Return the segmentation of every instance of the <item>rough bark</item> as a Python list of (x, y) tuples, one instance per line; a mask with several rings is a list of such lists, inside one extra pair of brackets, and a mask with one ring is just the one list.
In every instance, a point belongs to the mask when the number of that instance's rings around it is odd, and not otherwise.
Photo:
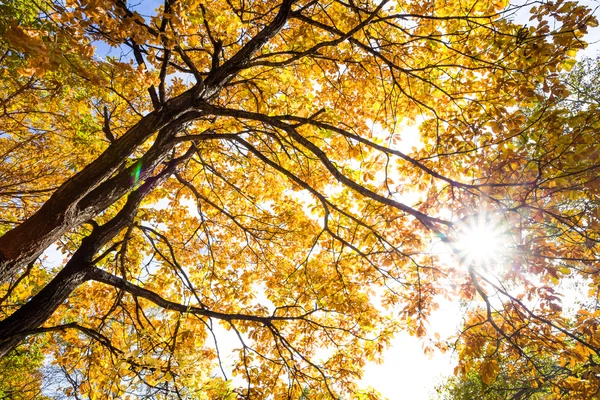
[(150, 178), (139, 188), (131, 193), (126, 204), (115, 217), (105, 224), (94, 229), (92, 233), (82, 241), (81, 245), (64, 267), (45, 287), (30, 300), (7, 318), (0, 322), (0, 357), (4, 356), (18, 344), (23, 338), (20, 332), (33, 330), (43, 324), (77, 287), (90, 278), (88, 275), (94, 265), (94, 258), (97, 252), (114, 238), (125, 227), (131, 223), (143, 198), (170, 175), (180, 163), (190, 158), (193, 153), (192, 147), (185, 155), (172, 161), (158, 176)]
[[(177, 123), (178, 119), (193, 106), (192, 90), (190, 90), (175, 98), (162, 109), (145, 116), (95, 160), (63, 184), (37, 212), (22, 223), (0, 237), (0, 284), (15, 276), (19, 269), (33, 261), (50, 245), (68, 230), (95, 215), (131, 189), (131, 183), (117, 186), (115, 180), (110, 181), (99, 190), (105, 196), (111, 191), (111, 196), (101, 197), (98, 191), (89, 196), (98, 185), (110, 177), (134, 150), (156, 132), (164, 128), (168, 130), (177, 130), (182, 125)], [(84, 207), (77, 207), (84, 197), (86, 199)]]

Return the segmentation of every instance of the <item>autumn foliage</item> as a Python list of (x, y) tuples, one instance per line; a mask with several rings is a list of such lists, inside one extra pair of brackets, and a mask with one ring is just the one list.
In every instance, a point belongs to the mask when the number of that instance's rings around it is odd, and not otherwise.
[[(599, 273), (600, 207), (598, 100), (564, 77), (573, 66), (587, 29), (598, 24), (588, 8), (562, 0), (511, 5), (504, 1), (319, 1), (315, 0), (215, 1), (188, 0), (142, 1), (110, 0), (4, 0), (0, 7), (0, 350), (6, 361), (35, 352), (34, 365), (3, 367), (0, 376), (36, 373), (39, 386), (42, 358), (65, 378), (53, 387), (74, 398), (375, 398), (377, 392), (357, 386), (366, 362), (378, 360), (399, 330), (422, 337), (427, 351), (455, 349), (459, 358), (458, 374), (477, 373), (484, 385), (513, 376), (558, 398), (593, 398), (600, 391)], [(477, 217), (501, 226), (504, 250), (485, 262), (460, 253), (461, 231)], [(441, 300), (465, 303), (465, 324), (455, 338), (439, 338), (427, 322)], [(582, 299), (564, 309), (560, 298), (567, 285), (576, 285)], [(233, 351), (222, 348), (233, 340)]]

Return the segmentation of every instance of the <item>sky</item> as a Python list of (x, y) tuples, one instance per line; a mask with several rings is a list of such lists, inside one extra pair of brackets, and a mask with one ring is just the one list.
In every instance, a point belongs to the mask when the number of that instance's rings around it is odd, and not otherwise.
[[(405, 333), (401, 333), (393, 342), (391, 347), (384, 353), (385, 360), (383, 364), (377, 364), (371, 363), (367, 365), (361, 386), (365, 387), (370, 386), (377, 389), (381, 394), (392, 400), (427, 400), (433, 395), (436, 385), (441, 383), (444, 377), (452, 375), (456, 362), (451, 353), (442, 354), (437, 352), (430, 356), (425, 355), (423, 351), (424, 342)], [(438, 331), (443, 338), (452, 335), (460, 324), (462, 317), (461, 311), (456, 303), (446, 301), (440, 303), (440, 308), (432, 316), (430, 322), (431, 332)], [(585, 55), (593, 57), (600, 53), (600, 28), (593, 28), (586, 38), (590, 46), (578, 55), (579, 59)], [(56, 250), (56, 246), (52, 246), (45, 254), (47, 258), (46, 264), (56, 264), (63, 256)], [(219, 345), (224, 352), (237, 347), (234, 338), (228, 339), (224, 330)], [(162, 2), (152, 0), (139, 3), (139, 12), (144, 15), (152, 14), (149, 11)], [(119, 49), (109, 51), (108, 47), (96, 43), (98, 53), (103, 55), (108, 52), (118, 57)], [(588, 0), (581, 2), (593, 8), (600, 6), (600, 0)], [(528, 16), (522, 15), (517, 17), (517, 22), (524, 24), (528, 22)], [(600, 12), (596, 11), (596, 15), (600, 17)]]
[[(395, 339), (391, 348), (386, 351), (384, 363), (379, 365), (371, 363), (367, 366), (361, 385), (374, 387), (384, 396), (391, 400), (422, 400), (429, 399), (434, 392), (436, 385), (440, 384), (445, 376), (451, 375), (456, 364), (451, 352), (443, 354), (437, 351), (431, 356), (425, 355), (423, 351), (423, 341), (406, 333), (401, 333)], [(452, 335), (461, 320), (462, 315), (459, 308), (456, 304), (445, 302), (433, 315), (431, 319), (431, 327), (439, 331), (442, 337)]]

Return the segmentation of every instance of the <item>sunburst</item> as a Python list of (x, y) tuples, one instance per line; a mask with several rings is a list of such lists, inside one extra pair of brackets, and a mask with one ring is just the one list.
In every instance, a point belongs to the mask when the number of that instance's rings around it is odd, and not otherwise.
[(457, 224), (456, 239), (454, 245), (455, 251), (465, 266), (482, 268), (488, 270), (495, 270), (503, 263), (509, 251), (510, 244), (507, 229), (500, 218), (496, 215), (484, 211), (465, 219)]

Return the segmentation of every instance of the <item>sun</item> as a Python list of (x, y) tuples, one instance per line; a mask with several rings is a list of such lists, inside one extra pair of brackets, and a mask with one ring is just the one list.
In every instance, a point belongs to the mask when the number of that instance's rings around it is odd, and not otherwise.
[(478, 267), (489, 270), (497, 269), (502, 263), (508, 253), (509, 245), (507, 229), (499, 218), (487, 212), (481, 212), (464, 220), (457, 224), (455, 247), (455, 251), (464, 265), (468, 267)]

